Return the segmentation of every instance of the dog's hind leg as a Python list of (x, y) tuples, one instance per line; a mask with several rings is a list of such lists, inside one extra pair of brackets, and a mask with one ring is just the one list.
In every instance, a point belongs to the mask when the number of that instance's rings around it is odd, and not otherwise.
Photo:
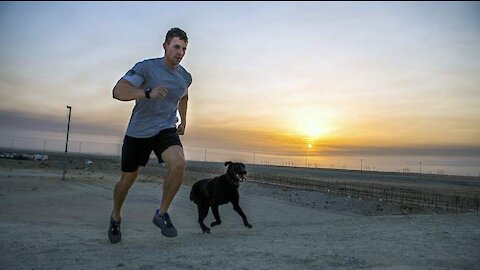
[(211, 227), (213, 227), (221, 224), (221, 220), (219, 215), (218, 206), (219, 205), (212, 205), (212, 212), (215, 218), (215, 221), (211, 223)]
[(198, 212), (199, 216), (198, 221), (203, 232), (204, 233), (210, 233), (210, 228), (209, 228), (205, 225), (203, 221), (208, 214), (209, 208), (208, 203), (207, 205), (203, 204), (199, 204), (198, 207)]

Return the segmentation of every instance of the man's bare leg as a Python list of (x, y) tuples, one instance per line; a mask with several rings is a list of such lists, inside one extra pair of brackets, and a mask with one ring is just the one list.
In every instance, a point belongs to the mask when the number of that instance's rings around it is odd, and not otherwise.
[(128, 194), (129, 189), (130, 189), (138, 175), (138, 169), (134, 172), (122, 172), (121, 178), (120, 179), (115, 186), (114, 191), (114, 200), (113, 211), (112, 216), (115, 221), (119, 221), (121, 216), (121, 209), (124, 202)]
[(166, 149), (162, 154), (162, 158), (168, 165), (168, 170), (167, 175), (164, 182), (163, 189), (163, 193), (160, 208), (160, 214), (167, 213), (171, 204), (183, 181), (185, 167), (186, 165), (184, 153), (182, 147), (177, 145), (173, 145)]

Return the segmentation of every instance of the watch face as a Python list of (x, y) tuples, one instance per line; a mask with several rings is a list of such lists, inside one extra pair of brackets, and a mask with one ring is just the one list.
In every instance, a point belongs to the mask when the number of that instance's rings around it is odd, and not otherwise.
[(148, 87), (144, 89), (145, 94), (146, 98), (150, 98), (150, 93), (152, 90), (152, 88)]

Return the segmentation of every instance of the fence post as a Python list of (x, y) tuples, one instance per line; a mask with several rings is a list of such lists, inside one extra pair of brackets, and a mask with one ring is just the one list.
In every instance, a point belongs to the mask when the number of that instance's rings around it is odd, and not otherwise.
[(456, 211), (458, 214), (458, 207), (459, 197), (457, 194), (456, 199), (456, 204), (455, 202), (456, 207)]

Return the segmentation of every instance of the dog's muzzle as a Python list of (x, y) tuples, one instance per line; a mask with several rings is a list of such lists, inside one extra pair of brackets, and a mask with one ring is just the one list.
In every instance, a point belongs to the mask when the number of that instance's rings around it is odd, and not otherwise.
[(241, 171), (243, 172), (236, 173), (235, 175), (238, 181), (242, 182), (247, 180), (246, 174), (248, 173), (245, 171)]

